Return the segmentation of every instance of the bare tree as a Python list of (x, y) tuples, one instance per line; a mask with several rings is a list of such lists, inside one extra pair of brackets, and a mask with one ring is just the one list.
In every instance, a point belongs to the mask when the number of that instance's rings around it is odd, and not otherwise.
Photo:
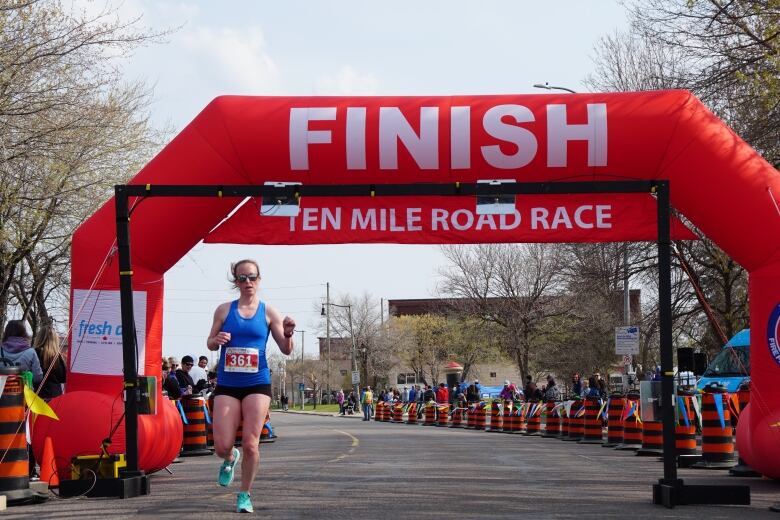
[(136, 29), (139, 21), (121, 22), (110, 6), (93, 15), (68, 10), (58, 1), (5, 2), (0, 11), (0, 323), (7, 318), (9, 306), (18, 307), (19, 313), (35, 326), (38, 319), (50, 317), (50, 306), (67, 301), (67, 289), (70, 237), (74, 229), (111, 195), (110, 186), (124, 181), (144, 164), (159, 145), (160, 135), (147, 124), (150, 89), (139, 83), (126, 85), (115, 62), (137, 46), (154, 40), (156, 35)]
[(491, 244), (475, 246), (443, 246), (442, 251), (451, 264), (440, 273), (444, 279), (440, 289), (444, 294), (463, 299), (465, 304), (471, 306), (471, 314), (500, 327), (503, 331), (501, 348), (515, 363), (521, 378), (530, 373), (530, 363), (533, 353), (539, 348), (546, 321), (551, 317), (560, 315), (565, 310), (560, 307), (560, 299), (556, 297), (561, 288), (560, 275), (561, 249), (555, 245), (543, 244)]

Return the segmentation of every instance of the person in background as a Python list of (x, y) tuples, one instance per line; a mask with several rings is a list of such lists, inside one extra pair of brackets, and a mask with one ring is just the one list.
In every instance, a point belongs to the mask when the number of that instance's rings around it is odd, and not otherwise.
[(505, 401), (513, 401), (515, 397), (515, 393), (509, 380), (505, 380), (504, 385), (502, 389), (499, 394), (499, 398)]
[(347, 398), (347, 409), (351, 411), (348, 413), (356, 413), (358, 406), (358, 399), (356, 394), (354, 390), (351, 390)]
[(561, 396), (560, 392), (552, 375), (548, 375), (546, 389), (544, 395), (544, 399), (547, 401), (560, 401)]
[(175, 376), (181, 389), (183, 397), (193, 396), (202, 391), (206, 384), (206, 380), (202, 379), (196, 383), (193, 380), (190, 373), (194, 365), (194, 361), (192, 357), (187, 355), (182, 358), (181, 368), (175, 371)]
[(581, 379), (579, 373), (574, 373), (572, 377), (572, 394), (575, 396), (581, 396), (583, 391), (583, 387)]
[(362, 421), (370, 421), (373, 411), (372, 412), (373, 404), (373, 393), (370, 386), (366, 386), (361, 396), (361, 403), (364, 417)]
[(338, 393), (337, 394), (337, 402), (339, 406), (339, 414), (341, 415), (345, 415), (345, 396), (343, 390), (344, 389), (339, 389)]
[(437, 400), (436, 398), (438, 404), (449, 404), (449, 391), (446, 385), (442, 381), (439, 385), (437, 392)]
[(416, 402), (417, 392), (415, 385), (412, 385), (410, 389), (409, 390), (406, 402)]
[(289, 399), (286, 393), (283, 393), (280, 399), (283, 411), (288, 411), (289, 403)]
[(469, 385), (466, 390), (466, 399), (468, 403), (475, 403), (479, 401), (479, 392), (476, 385), (477, 381), (475, 379), (475, 382)]
[(597, 380), (595, 376), (590, 376), (588, 380), (588, 387), (587, 391), (585, 395), (587, 397), (600, 397), (601, 394), (600, 391)]
[(40, 362), (42, 371), (44, 375), (42, 383), (39, 390), (39, 396), (47, 401), (63, 394), (63, 386), (66, 381), (66, 365), (61, 349), (61, 340), (51, 321), (49, 322), (40, 328), (34, 339), (33, 345)]
[(35, 351), (30, 342), (30, 335), (23, 320), (10, 320), (6, 325), (0, 346), (0, 356), (7, 365), (19, 367), (23, 372), (28, 371), (32, 373), (33, 377), (33, 384), (36, 386), (43, 380), (43, 375), (39, 359)]
[(205, 380), (207, 385), (208, 379), (208, 372), (206, 368), (208, 364), (208, 358), (205, 356), (199, 356), (198, 363), (191, 368), (189, 372), (190, 375), (195, 384), (199, 383), (200, 380)]
[(171, 371), (171, 367), (169, 361), (165, 360), (162, 364), (162, 388), (169, 399), (173, 400), (181, 398), (182, 392), (175, 375)]
[(409, 391), (405, 385), (403, 388), (403, 391), (401, 395), (401, 400), (403, 403), (407, 403), (409, 400)]
[[(30, 335), (23, 320), (11, 320), (6, 325), (0, 346), (0, 355), (5, 366), (14, 366), (19, 367), (21, 371), (30, 371), (33, 375), (33, 383), (35, 387), (43, 380), (43, 375), (38, 357), (30, 342)], [(30, 445), (28, 443), (28, 461), (29, 479), (38, 481), (38, 476), (36, 472), (36, 462)]]

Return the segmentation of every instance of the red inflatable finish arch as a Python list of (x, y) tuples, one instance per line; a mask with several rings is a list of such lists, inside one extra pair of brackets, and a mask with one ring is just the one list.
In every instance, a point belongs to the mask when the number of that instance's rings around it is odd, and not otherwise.
[[(449, 183), (512, 178), (520, 182), (616, 180), (670, 180), (672, 205), (750, 272), (750, 290), (753, 396), (739, 424), (738, 447), (743, 459), (765, 475), (780, 479), (780, 329), (780, 174), (686, 91), (638, 93), (424, 97), (218, 97), (130, 182), (134, 184), (258, 185), (268, 181), (293, 181), (309, 184)], [(549, 208), (539, 199), (522, 219), (479, 217), (440, 201), (384, 201), (386, 213), (367, 213), (365, 200), (344, 203), (351, 213), (304, 211), (295, 219), (265, 219), (250, 239), (266, 243), (299, 243), (353, 241), (396, 242), (561, 241), (560, 235), (533, 236), (535, 231), (562, 231), (567, 240), (640, 240), (619, 225), (636, 205), (646, 204), (649, 195), (642, 200), (580, 198), (554, 202)], [(40, 417), (33, 442), (40, 451), (44, 434), (54, 434), (58, 459), (95, 447), (106, 436), (111, 408), (121, 409), (122, 367), (113, 199), (78, 229), (73, 239), (70, 369), (67, 393), (53, 403), (63, 421), (57, 424)], [(139, 346), (139, 372), (160, 376), (163, 274), (208, 233), (241, 201), (234, 199), (149, 199), (131, 219), (134, 300)], [(147, 470), (163, 467), (175, 457), (175, 449), (145, 439), (177, 438), (178, 422), (167, 405), (158, 416), (142, 416), (139, 427), (140, 467)], [(230, 220), (210, 238), (215, 241), (231, 240)], [(121, 427), (111, 451), (124, 451)]]

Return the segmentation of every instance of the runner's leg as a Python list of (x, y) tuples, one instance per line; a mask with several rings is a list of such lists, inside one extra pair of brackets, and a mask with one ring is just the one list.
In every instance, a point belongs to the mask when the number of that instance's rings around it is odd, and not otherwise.
[(242, 414), (241, 401), (233, 397), (224, 395), (217, 395), (214, 400), (214, 411), (212, 419), (214, 443), (215, 451), (217, 456), (228, 461), (232, 459), (232, 449), (235, 441), (236, 433)]
[(257, 473), (259, 461), (259, 438), (270, 404), (270, 397), (263, 394), (249, 394), (242, 402), (243, 427), (242, 434), (243, 460), (241, 464), (241, 472), (242, 478), (240, 490), (245, 492), (249, 491)]

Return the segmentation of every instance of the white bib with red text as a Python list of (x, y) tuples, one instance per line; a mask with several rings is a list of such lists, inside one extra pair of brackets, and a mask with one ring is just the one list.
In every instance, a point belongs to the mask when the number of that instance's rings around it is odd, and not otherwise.
[(257, 348), (227, 347), (225, 354), (225, 363), (224, 368), (225, 372), (257, 373), (259, 369), (259, 351)]

